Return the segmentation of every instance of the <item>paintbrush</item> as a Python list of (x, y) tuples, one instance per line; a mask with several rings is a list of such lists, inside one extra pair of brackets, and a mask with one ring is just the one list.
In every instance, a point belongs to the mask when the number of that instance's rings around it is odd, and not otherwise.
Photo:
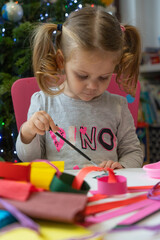
[[(55, 132), (53, 133), (59, 137), (64, 141), (76, 151), (85, 158), (91, 163), (95, 166), (99, 166), (98, 165), (94, 163), (91, 159), (92, 158), (90, 158), (79, 149), (76, 147), (69, 141), (65, 138), (59, 133), (57, 132)], [(50, 127), (49, 131), (52, 131)]]

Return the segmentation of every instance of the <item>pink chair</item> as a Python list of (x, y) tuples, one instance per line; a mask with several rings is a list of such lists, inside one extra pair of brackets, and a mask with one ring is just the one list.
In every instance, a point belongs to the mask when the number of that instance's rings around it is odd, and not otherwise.
[(20, 128), (23, 122), (24, 123), (27, 119), (27, 115), (30, 104), (30, 101), (32, 94), (40, 90), (39, 88), (35, 77), (31, 77), (29, 78), (25, 78), (19, 79), (13, 83), (12, 87), (11, 88), (11, 93), (14, 110), (16, 121), (18, 132)]
[[(11, 93), (12, 99), (15, 115), (17, 126), (18, 132), (23, 122), (27, 121), (27, 115), (30, 103), (31, 96), (36, 92), (40, 90), (39, 88), (35, 77), (31, 77), (29, 78), (23, 78), (18, 80), (14, 82), (11, 89)], [(135, 126), (137, 126), (137, 122), (138, 110), (140, 94), (140, 84), (138, 80), (136, 95), (134, 99), (129, 95), (128, 95), (123, 91), (119, 89), (118, 85), (115, 81), (115, 76), (113, 76), (111, 80), (110, 84), (107, 90), (108, 91), (112, 93), (120, 95), (126, 97), (128, 101), (128, 106), (130, 110), (134, 120)]]
[(129, 109), (131, 113), (134, 120), (135, 127), (137, 127), (138, 111), (140, 96), (140, 91), (141, 87), (140, 86), (140, 82), (138, 81), (137, 85), (136, 94), (134, 98), (129, 94), (128, 94), (119, 88), (119, 87), (115, 80), (115, 75), (113, 74), (111, 81), (107, 90), (108, 91), (111, 93), (126, 97), (127, 98), (128, 106)]

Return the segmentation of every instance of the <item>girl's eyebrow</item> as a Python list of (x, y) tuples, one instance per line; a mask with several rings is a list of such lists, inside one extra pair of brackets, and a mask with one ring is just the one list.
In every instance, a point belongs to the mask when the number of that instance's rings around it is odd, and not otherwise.
[[(89, 73), (82, 70), (78, 70), (77, 68), (77, 70), (73, 72), (78, 73), (79, 73), (87, 75), (89, 75)], [(108, 72), (110, 73), (106, 73), (98, 76), (103, 76), (112, 75), (113, 73), (114, 72)]]
[(111, 73), (107, 73), (99, 76), (103, 76), (103, 77), (108, 75), (112, 75), (113, 73), (114, 72), (109, 72)]
[(72, 70), (76, 73), (79, 73), (88, 75), (88, 73), (82, 70), (78, 69), (76, 70)]

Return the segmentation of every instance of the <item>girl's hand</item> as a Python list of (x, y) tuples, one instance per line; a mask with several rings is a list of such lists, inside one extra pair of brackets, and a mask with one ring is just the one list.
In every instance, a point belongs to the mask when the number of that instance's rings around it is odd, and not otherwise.
[(119, 169), (125, 168), (118, 162), (115, 162), (111, 160), (107, 160), (109, 161), (104, 161), (100, 164), (99, 165), (100, 167), (104, 168)]
[(51, 126), (52, 131), (56, 132), (56, 131), (60, 130), (59, 129), (55, 124), (49, 114), (44, 111), (38, 111), (40, 112), (35, 112), (29, 120), (22, 125), (21, 132), (21, 138), (23, 143), (30, 143), (36, 135), (36, 134), (43, 135), (44, 135), (46, 131), (48, 131)]

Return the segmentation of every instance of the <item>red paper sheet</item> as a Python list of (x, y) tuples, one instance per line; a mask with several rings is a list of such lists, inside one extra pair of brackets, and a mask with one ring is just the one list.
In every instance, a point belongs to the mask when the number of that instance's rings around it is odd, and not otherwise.
[(27, 200), (31, 193), (34, 192), (39, 191), (43, 191), (43, 189), (39, 189), (35, 187), (30, 183), (26, 182), (19, 182), (10, 180), (0, 179), (0, 197), (2, 197), (15, 200), (23, 201)]
[(107, 170), (109, 173), (108, 179), (108, 183), (117, 183), (117, 179), (114, 173), (113, 169), (107, 168)]
[(31, 165), (25, 166), (16, 165), (13, 163), (4, 162), (0, 162), (0, 178), (8, 179), (11, 180), (24, 181), (29, 182), (30, 180), (30, 173)]
[(93, 195), (95, 196), (88, 197), (87, 201), (88, 199), (88, 202), (92, 202), (100, 200), (108, 197), (107, 195), (97, 194)]
[(145, 194), (135, 197), (123, 200), (111, 202), (104, 203), (91, 205), (92, 206), (87, 206), (85, 210), (85, 214), (86, 216), (89, 215), (105, 211), (119, 207), (127, 205), (133, 203), (146, 199), (147, 199), (147, 195)]
[(72, 183), (72, 187), (79, 190), (81, 187), (83, 183), (85, 177), (89, 172), (94, 171), (104, 171), (104, 168), (94, 166), (90, 166), (88, 167), (82, 168), (79, 172), (75, 177)]

